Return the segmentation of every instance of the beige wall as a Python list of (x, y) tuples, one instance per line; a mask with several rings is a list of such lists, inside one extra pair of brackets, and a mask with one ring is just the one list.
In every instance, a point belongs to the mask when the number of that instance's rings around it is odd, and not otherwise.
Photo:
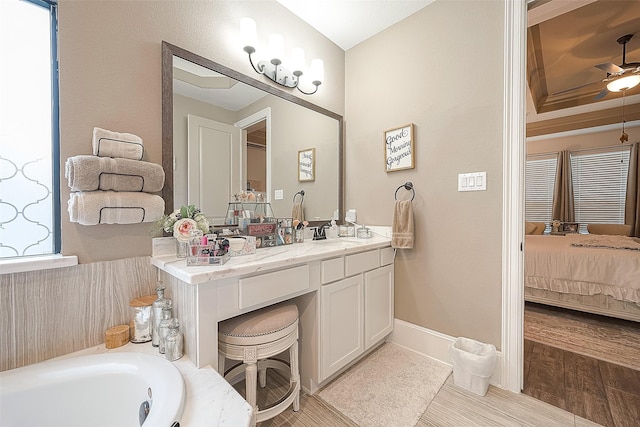
[[(619, 139), (622, 132), (622, 125), (620, 124), (615, 130), (611, 130), (585, 133), (567, 136), (562, 134), (550, 135), (544, 138), (529, 138), (526, 144), (528, 155), (533, 154), (556, 152), (564, 150), (576, 150), (601, 147), (607, 147), (620, 145)], [(627, 134), (631, 143), (640, 141), (640, 126), (624, 129)]]
[[(237, 41), (240, 17), (251, 16), (256, 20), (260, 40), (266, 40), (269, 33), (278, 30), (284, 32), (287, 50), (299, 44), (305, 47), (309, 58), (322, 57), (325, 62), (325, 82), (316, 95), (306, 98), (327, 109), (344, 115), (344, 52), (273, 0), (255, 1), (225, 0), (205, 1), (85, 1), (59, 0), (60, 105), (61, 137), (61, 162), (74, 155), (91, 153), (91, 136), (94, 125), (111, 130), (137, 134), (144, 139), (146, 161), (161, 163), (161, 44), (163, 40), (196, 53), (251, 76), (256, 76)], [(82, 263), (123, 258), (151, 254), (150, 224), (83, 226), (69, 222), (67, 213), (62, 214), (62, 252), (66, 255), (77, 255)], [(69, 188), (63, 185), (61, 189), (61, 203), (64, 208), (69, 198)]]
[[(375, 224), (391, 224), (395, 189), (406, 181), (414, 182), (416, 193), (414, 204), (416, 242), (413, 250), (399, 250), (396, 259), (396, 318), (453, 336), (466, 336), (500, 346), (501, 330), (501, 275), (503, 56), (504, 7), (501, 1), (439, 0), (395, 26), (349, 50), (346, 55), (346, 208), (357, 208), (358, 223)], [(415, 169), (388, 173), (383, 168), (383, 130), (411, 123), (415, 124)], [(457, 192), (457, 174), (477, 171), (487, 171), (487, 192)]]

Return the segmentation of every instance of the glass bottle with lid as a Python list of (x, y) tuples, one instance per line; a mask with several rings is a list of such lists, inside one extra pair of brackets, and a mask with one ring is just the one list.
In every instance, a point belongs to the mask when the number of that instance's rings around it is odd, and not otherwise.
[(169, 300), (167, 300), (162, 310), (162, 317), (159, 323), (158, 333), (159, 337), (159, 353), (164, 354), (166, 349), (165, 342), (167, 337), (169, 333), (169, 326), (171, 325), (172, 311), (172, 302)]
[(159, 324), (161, 320), (162, 316), (162, 310), (164, 306), (166, 301), (170, 301), (169, 299), (164, 297), (165, 288), (161, 280), (156, 287), (157, 298), (152, 305), (151, 330), (152, 345), (158, 348), (159, 344)]
[(169, 326), (169, 333), (165, 340), (165, 345), (166, 349), (165, 356), (169, 361), (174, 361), (180, 359), (183, 355), (183, 336), (179, 329), (180, 324), (178, 319), (174, 318), (171, 322)]

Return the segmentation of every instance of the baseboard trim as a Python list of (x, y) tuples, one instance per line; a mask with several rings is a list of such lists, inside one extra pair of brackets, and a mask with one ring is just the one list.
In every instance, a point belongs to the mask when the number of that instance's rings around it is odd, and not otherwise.
[[(404, 347), (423, 355), (446, 364), (452, 367), (452, 362), (449, 353), (449, 346), (454, 342), (456, 338), (404, 321), (398, 319), (394, 319), (394, 329), (387, 341)], [(501, 381), (502, 353), (498, 350), (495, 369), (489, 384), (502, 388), (504, 388)]]

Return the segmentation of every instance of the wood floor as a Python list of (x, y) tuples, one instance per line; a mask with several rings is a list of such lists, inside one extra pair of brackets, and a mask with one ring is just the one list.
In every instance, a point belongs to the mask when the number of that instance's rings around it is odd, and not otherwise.
[[(638, 342), (633, 343), (628, 340), (638, 340), (638, 325), (633, 322), (625, 321), (560, 309), (554, 309), (527, 303), (526, 310), (542, 311), (556, 320), (555, 329), (559, 330), (569, 325), (567, 332), (576, 334), (565, 339), (566, 343), (545, 341), (545, 344), (524, 339), (524, 386), (523, 393), (587, 419), (607, 427), (640, 427), (640, 370), (637, 370), (637, 360), (640, 356), (637, 352)], [(631, 331), (626, 342), (627, 357), (611, 357), (607, 352), (623, 352), (626, 348), (614, 347), (614, 342), (607, 340), (607, 336), (616, 337), (619, 330), (627, 328)], [(581, 351), (580, 346), (585, 343), (595, 347), (592, 351)], [(577, 331), (576, 325), (585, 326), (586, 331)], [(525, 320), (525, 331), (528, 326)], [(555, 327), (547, 325), (547, 329)], [(613, 363), (607, 360), (619, 361)]]
[(640, 427), (640, 371), (638, 371), (534, 342), (525, 340), (524, 388), (523, 393), (607, 427)]

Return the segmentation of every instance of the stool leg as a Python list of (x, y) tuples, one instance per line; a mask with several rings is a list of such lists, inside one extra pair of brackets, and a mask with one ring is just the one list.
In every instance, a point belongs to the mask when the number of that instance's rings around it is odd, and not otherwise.
[(265, 360), (260, 360), (262, 361), (258, 361), (258, 377), (259, 385), (261, 388), (265, 388), (266, 386), (267, 365), (267, 361)]
[(221, 353), (219, 353), (218, 356), (218, 366), (217, 370), (220, 375), (224, 376), (225, 370), (225, 360), (226, 360), (225, 356)]
[(299, 383), (300, 383), (299, 371), (298, 362), (298, 340), (290, 347), (290, 365), (291, 369), (290, 382), (291, 386), (298, 387), (298, 391), (296, 392), (296, 396), (293, 402), (293, 408), (294, 412), (299, 411), (300, 401)]
[(256, 417), (258, 410), (256, 402), (256, 397), (257, 389), (256, 391), (257, 381), (257, 367), (255, 362), (246, 362), (245, 379), (246, 383), (246, 387), (245, 392), (247, 401), (253, 409), (252, 414), (251, 426), (256, 426)]

